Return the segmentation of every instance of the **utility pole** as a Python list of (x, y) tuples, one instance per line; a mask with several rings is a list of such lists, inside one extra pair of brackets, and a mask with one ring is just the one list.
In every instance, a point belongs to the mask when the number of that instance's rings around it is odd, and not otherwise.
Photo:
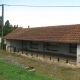
[(1, 43), (2, 45), (1, 46), (3, 50), (4, 42), (3, 35), (4, 31), (3, 33), (4, 21), (4, 4), (2, 4), (2, 39)]

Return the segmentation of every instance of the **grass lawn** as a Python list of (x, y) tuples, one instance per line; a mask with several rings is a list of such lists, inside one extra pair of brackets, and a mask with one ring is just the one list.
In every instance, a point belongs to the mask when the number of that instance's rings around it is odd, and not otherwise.
[[(45, 79), (45, 77), (41, 76), (42, 75), (50, 77), (54, 80), (60, 79), (61, 80), (80, 80), (80, 68), (75, 69), (71, 68), (67, 67), (69, 68), (62, 66), (64, 65), (60, 66), (59, 65), (58, 66), (59, 62), (57, 64), (53, 63), (42, 62), (41, 60), (35, 60), (34, 58), (30, 58), (15, 54), (11, 53), (9, 53), (5, 51), (0, 50), (0, 58), (4, 58), (8, 60), (11, 60), (19, 63), (24, 64), (28, 66), (33, 66), (36, 70), (36, 74), (28, 73), (31, 75), (28, 75), (31, 77), (33, 75), (37, 75), (36, 77), (36, 79), (32, 78), (33, 79), (29, 79), (25, 78), (27, 79), (22, 79), (23, 76), (24, 78), (25, 74), (27, 78), (27, 74), (29, 74), (25, 72), (27, 71), (25, 71), (13, 66), (12, 70), (11, 67), (10, 69), (8, 65), (7, 70), (6, 70), (6, 68), (4, 64), (3, 66), (3, 63), (0, 63), (0, 78), (4, 78), (5, 79), (0, 79), (0, 80), (18, 80), (17, 78), (21, 77), (20, 78), (19, 80), (49, 80), (49, 79)], [(10, 75), (10, 78), (6, 78), (7, 75), (8, 77), (9, 74), (7, 74), (9, 71)], [(37, 77), (39, 77), (39, 76), (43, 77), (42, 79)], [(15, 69), (20, 70), (18, 71), (14, 71)], [(3, 69), (1, 71), (1, 65), (2, 67)], [(42, 74), (40, 75), (38, 75), (37, 74)], [(12, 77), (13, 76), (13, 79), (10, 79), (12, 78)], [(6, 74), (6, 71), (8, 72)], [(17, 76), (14, 75), (15, 73), (16, 75)], [(15, 78), (16, 76), (16, 79), (14, 79)], [(4, 69), (3, 67), (4, 67), (5, 67)], [(57, 79), (53, 79), (55, 78)], [(51, 80), (52, 80), (51, 78), (50, 80)]]
[(33, 72), (30, 72), (26, 70), (15, 66), (2, 61), (0, 61), (0, 80), (58, 80), (56, 79), (52, 79), (45, 76), (39, 75)]

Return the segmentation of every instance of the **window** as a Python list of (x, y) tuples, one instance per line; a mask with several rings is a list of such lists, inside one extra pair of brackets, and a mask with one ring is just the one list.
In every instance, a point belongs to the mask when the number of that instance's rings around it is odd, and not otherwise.
[(77, 50), (77, 44), (73, 43), (71, 43), (70, 46), (70, 53), (76, 53), (77, 52), (76, 48)]
[(58, 52), (58, 45), (59, 47), (58, 43), (47, 42), (47, 50), (55, 52)]
[(30, 44), (30, 48), (34, 49), (38, 49), (38, 42), (34, 41), (31, 41)]

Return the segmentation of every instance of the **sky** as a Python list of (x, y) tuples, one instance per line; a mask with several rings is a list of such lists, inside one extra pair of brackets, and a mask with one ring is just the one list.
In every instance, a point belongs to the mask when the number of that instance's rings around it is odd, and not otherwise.
[[(33, 27), (40, 27), (47, 26), (62, 25), (78, 24), (80, 24), (80, 7), (35, 7), (19, 6), (4, 6), (4, 24), (6, 20), (9, 20), (12, 25), (20, 25), (18, 26), (27, 28), (28, 26)], [(1, 4), (14, 5), (27, 5), (42, 6), (80, 6), (80, 0), (0, 0), (0, 6)], [(1, 5), (0, 8), (0, 17), (2, 14)]]

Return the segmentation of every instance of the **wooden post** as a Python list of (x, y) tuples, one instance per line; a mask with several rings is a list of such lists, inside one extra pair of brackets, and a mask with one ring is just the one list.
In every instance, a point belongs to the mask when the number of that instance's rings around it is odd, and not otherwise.
[[(58, 53), (58, 60), (59, 62), (60, 60), (60, 54), (62, 53)], [(59, 42), (58, 48), (58, 52), (60, 51), (60, 44)]]
[(58, 61), (60, 61), (59, 55), (60, 55), (58, 52)]
[(23, 53), (23, 39), (22, 41), (22, 55)]
[(58, 62), (60, 60), (58, 56)]
[(31, 53), (32, 58), (33, 57), (33, 53)]
[(50, 56), (50, 61), (51, 59), (51, 54)]
[(68, 63), (68, 53), (67, 56), (66, 63)]
[(38, 52), (36, 56), (37, 58), (38, 56)]
[(45, 45), (43, 41), (43, 59), (45, 56)]
[(68, 59), (67, 58), (66, 63), (68, 63)]

